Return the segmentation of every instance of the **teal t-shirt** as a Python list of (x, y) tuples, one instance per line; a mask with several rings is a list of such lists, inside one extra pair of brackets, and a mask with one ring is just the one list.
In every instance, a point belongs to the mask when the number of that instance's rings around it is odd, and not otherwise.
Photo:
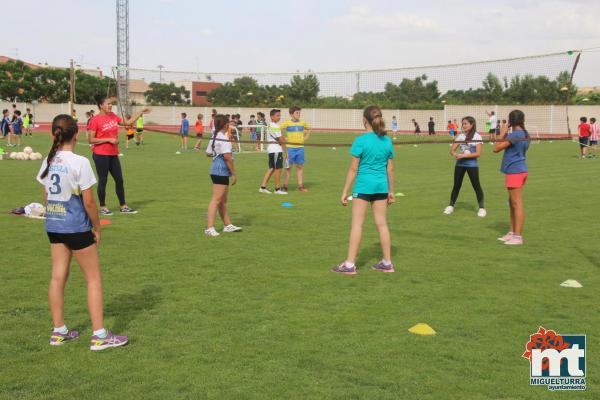
[(387, 166), (388, 160), (394, 158), (394, 152), (392, 142), (388, 136), (379, 136), (373, 132), (368, 132), (356, 138), (353, 143), (350, 152), (353, 157), (359, 158), (359, 165), (354, 187), (352, 193), (366, 194), (388, 193), (389, 189), (387, 174)]

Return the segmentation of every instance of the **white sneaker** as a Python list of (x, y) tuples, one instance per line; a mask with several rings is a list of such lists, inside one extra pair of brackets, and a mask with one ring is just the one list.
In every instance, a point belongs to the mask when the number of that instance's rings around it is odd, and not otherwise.
[(213, 237), (219, 236), (220, 235), (216, 230), (214, 227), (210, 227), (212, 228), (209, 228), (204, 231), (205, 235)]
[(272, 192), (265, 188), (266, 189), (260, 188), (259, 189), (259, 193), (270, 194), (272, 194)]
[(477, 211), (477, 216), (480, 217), (485, 217), (487, 214), (487, 212), (485, 208), (479, 208), (478, 213)]
[(226, 233), (230, 233), (243, 231), (241, 227), (238, 227), (232, 224), (229, 225), (224, 227), (223, 232)]
[(454, 211), (454, 207), (452, 206), (448, 206), (444, 209), (443, 213), (447, 215), (452, 214)]
[(289, 193), (285, 191), (284, 191), (281, 189), (278, 190), (277, 191), (276, 189), (275, 194), (283, 195), (287, 195)]

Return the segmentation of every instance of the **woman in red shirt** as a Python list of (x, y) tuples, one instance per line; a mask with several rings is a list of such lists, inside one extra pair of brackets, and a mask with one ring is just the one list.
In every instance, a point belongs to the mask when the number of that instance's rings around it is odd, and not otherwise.
[(116, 114), (112, 112), (112, 99), (108, 98), (104, 95), (96, 95), (95, 99), (99, 109), (99, 113), (90, 120), (88, 127), (88, 133), (89, 141), (93, 146), (93, 157), (98, 177), (98, 186), (97, 190), (100, 204), (100, 214), (105, 215), (112, 215), (112, 213), (106, 206), (105, 200), (106, 196), (106, 185), (109, 171), (115, 181), (116, 191), (120, 205), (120, 212), (126, 214), (135, 214), (137, 211), (127, 206), (125, 198), (124, 184), (120, 162), (118, 157), (119, 153), (118, 144), (118, 126), (128, 126), (133, 125), (138, 118), (143, 114), (150, 112), (150, 109), (146, 108), (131, 118), (124, 121)]

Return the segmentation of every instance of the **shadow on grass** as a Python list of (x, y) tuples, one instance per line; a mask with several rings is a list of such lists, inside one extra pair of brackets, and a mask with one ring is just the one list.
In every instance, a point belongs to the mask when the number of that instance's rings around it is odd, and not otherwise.
[(142, 288), (140, 292), (120, 295), (112, 299), (105, 309), (108, 316), (115, 316), (115, 321), (111, 329), (117, 332), (121, 332), (125, 330), (131, 321), (136, 319), (138, 315), (155, 308), (162, 298), (161, 293), (161, 288), (157, 286), (149, 286)]
[[(356, 269), (370, 268), (371, 264), (366, 264), (373, 261), (378, 262), (382, 257), (381, 244), (377, 241), (364, 248), (359, 249), (359, 255), (356, 261)], [(393, 261), (395, 254), (396, 256), (398, 252), (398, 248), (392, 244), (391, 251)]]
[(496, 232), (500, 235), (503, 235), (510, 230), (510, 224), (507, 222), (493, 222), (495, 223), (488, 224), (487, 227), (492, 230)]
[(153, 203), (157, 201), (153, 199), (147, 199), (145, 200), (137, 200), (132, 203), (134, 203), (136, 208), (142, 208), (147, 205)]
[(583, 250), (583, 249), (579, 247), (575, 247), (576, 250), (593, 265), (598, 268), (600, 268), (600, 256), (597, 255), (588, 250)]

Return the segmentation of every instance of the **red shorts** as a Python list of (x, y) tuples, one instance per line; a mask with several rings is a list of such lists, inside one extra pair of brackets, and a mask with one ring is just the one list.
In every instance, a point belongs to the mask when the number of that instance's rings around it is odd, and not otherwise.
[(505, 178), (506, 188), (509, 189), (517, 189), (522, 188), (525, 184), (527, 180), (528, 174), (528, 172), (521, 172), (523, 173), (506, 174), (506, 180)]

